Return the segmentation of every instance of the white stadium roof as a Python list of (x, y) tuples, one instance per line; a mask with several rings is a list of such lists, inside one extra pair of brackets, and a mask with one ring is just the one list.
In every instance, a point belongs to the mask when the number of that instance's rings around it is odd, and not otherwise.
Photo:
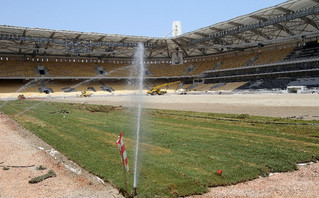
[(110, 57), (123, 58), (131, 58), (138, 42), (143, 42), (147, 48), (146, 53), (148, 59), (170, 58), (173, 51), (177, 48), (182, 51), (185, 57), (189, 57), (204, 56), (219, 53), (224, 49), (235, 49), (256, 46), (260, 43), (267, 44), (274, 42), (280, 42), (297, 41), (306, 36), (315, 36), (319, 35), (319, 0), (289, 0), (284, 3), (225, 21), (171, 38), (164, 38), (133, 36), (71, 31), (36, 28), (21, 27), (5, 25), (0, 25), (0, 54), (15, 55), (23, 56), (28, 55), (51, 56), (77, 56), (106, 58)]

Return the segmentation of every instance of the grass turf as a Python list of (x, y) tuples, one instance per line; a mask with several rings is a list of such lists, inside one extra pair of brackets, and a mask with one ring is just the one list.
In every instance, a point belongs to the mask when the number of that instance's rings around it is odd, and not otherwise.
[[(297, 162), (314, 161), (319, 158), (319, 122), (262, 117), (257, 117), (246, 115), (232, 115), (177, 111), (153, 110), (143, 110), (144, 120), (142, 124), (140, 151), (138, 185), (137, 192), (139, 197), (174, 197), (205, 193), (209, 186), (227, 185), (249, 180), (262, 176), (267, 176), (270, 172), (287, 171), (295, 171)], [(135, 114), (133, 110), (113, 107), (82, 104), (43, 103), (15, 118), (16, 114), (38, 103), (30, 101), (12, 101), (0, 110), (16, 120), (31, 131), (84, 168), (116, 186), (121, 189), (125, 189), (123, 175), (118, 148), (115, 143), (120, 132), (124, 132), (124, 142), (126, 146), (131, 172), (128, 177), (128, 185), (133, 186), (133, 173), (135, 141)], [(224, 171), (222, 175), (216, 174), (217, 169)]]

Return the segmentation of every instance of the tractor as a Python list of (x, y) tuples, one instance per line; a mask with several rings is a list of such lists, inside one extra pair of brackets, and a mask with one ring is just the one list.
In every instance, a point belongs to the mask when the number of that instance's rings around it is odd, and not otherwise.
[(179, 83), (182, 83), (179, 81), (175, 81), (177, 82), (166, 83), (161, 85), (155, 86), (149, 89), (151, 90), (147, 91), (147, 94), (154, 95), (163, 95), (167, 93), (167, 91), (162, 91), (161, 88), (167, 86)]

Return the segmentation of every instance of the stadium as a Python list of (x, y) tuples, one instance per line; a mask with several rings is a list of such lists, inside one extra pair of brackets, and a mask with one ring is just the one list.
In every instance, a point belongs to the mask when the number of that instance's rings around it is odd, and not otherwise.
[[(81, 32), (69, 30), (59, 30), (0, 25), (0, 83), (1, 139), (0, 164), (3, 168), (0, 177), (0, 197), (130, 197), (182, 197), (186, 196), (211, 197), (297, 197), (301, 196), (315, 197), (319, 192), (316, 187), (319, 183), (318, 176), (319, 140), (319, 0), (289, 0), (283, 3), (189, 32), (181, 34), (179, 21), (173, 23), (172, 37), (153, 37)], [(127, 174), (115, 144), (122, 131), (131, 173)], [(36, 184), (28, 185), (28, 180), (48, 171), (35, 169), (40, 165), (44, 165), (58, 174)], [(265, 188), (253, 186), (246, 191), (237, 189), (249, 184), (245, 182), (256, 182)], [(298, 174), (300, 170), (304, 175), (297, 178), (284, 180), (282, 174)], [(137, 154), (139, 140), (141, 153), (139, 158), (133, 159)], [(282, 183), (275, 183), (271, 177), (277, 177)], [(135, 131), (141, 127), (141, 138)], [(136, 65), (144, 67), (136, 72)], [(290, 182), (295, 186), (284, 186)]]

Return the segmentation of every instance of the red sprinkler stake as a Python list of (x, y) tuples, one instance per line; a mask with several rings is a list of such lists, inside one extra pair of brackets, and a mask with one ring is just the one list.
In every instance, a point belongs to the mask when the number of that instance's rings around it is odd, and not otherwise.
[(221, 170), (220, 170), (217, 171), (221, 176), (223, 171)]

